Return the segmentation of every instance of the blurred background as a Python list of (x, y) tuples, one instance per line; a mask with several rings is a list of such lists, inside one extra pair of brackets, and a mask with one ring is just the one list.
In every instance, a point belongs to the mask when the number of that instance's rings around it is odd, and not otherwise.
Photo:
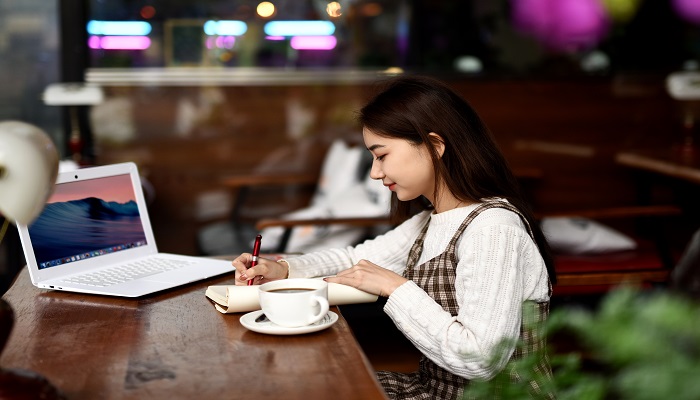
[[(241, 204), (241, 185), (225, 184), (227, 178), (263, 174), (317, 174), (329, 145), (338, 138), (354, 144), (362, 140), (353, 116), (382, 78), (402, 73), (428, 74), (449, 82), (472, 103), (493, 132), (514, 168), (522, 172), (536, 211), (547, 212), (661, 201), (680, 205), (686, 217), (674, 227), (671, 242), (682, 250), (699, 219), (692, 202), (697, 200), (697, 184), (641, 174), (617, 162), (619, 153), (630, 149), (675, 148), (694, 134), (694, 101), (673, 99), (665, 86), (670, 73), (697, 71), (700, 65), (700, 1), (692, 0), (277, 0), (269, 2), (242, 0), (0, 0), (0, 120), (18, 119), (41, 127), (55, 140), (64, 157), (86, 166), (134, 160), (148, 183), (151, 216), (161, 251), (203, 254), (199, 233), (207, 226), (236, 217), (248, 222), (303, 207), (315, 189), (306, 185), (261, 189), (254, 204)], [(63, 82), (98, 87), (105, 95), (96, 103), (67, 107), (44, 101), (46, 88)], [(24, 261), (11, 234), (2, 245), (0, 263), (5, 277)], [(645, 197), (640, 200), (640, 184), (645, 184)]]

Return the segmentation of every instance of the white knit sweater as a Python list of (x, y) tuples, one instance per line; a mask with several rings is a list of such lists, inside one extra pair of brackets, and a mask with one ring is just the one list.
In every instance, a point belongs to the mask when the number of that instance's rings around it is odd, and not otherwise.
[[(523, 300), (549, 301), (547, 271), (539, 252), (518, 215), (505, 209), (494, 208), (483, 211), (467, 228), (457, 244), (456, 296), (459, 306), (459, 314), (454, 318), (413, 282), (409, 281), (397, 288), (388, 299), (384, 310), (409, 340), (424, 354), (438, 365), (457, 375), (470, 379), (478, 378), (489, 379), (503, 368), (512, 354), (512, 349), (495, 362), (491, 354), (503, 338), (517, 339), (519, 335)], [(476, 205), (471, 205), (437, 214), (422, 212), (389, 232), (357, 246), (316, 252), (288, 259), (291, 277), (309, 277), (333, 275), (364, 259), (402, 275), (409, 252), (426, 220), (430, 220), (423, 251), (418, 263), (421, 264), (442, 253), (460, 225)]]

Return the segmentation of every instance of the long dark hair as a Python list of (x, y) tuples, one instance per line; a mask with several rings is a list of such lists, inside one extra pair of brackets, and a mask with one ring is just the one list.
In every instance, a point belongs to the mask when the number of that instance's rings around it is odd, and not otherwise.
[[(417, 146), (425, 145), (431, 156), (436, 176), (436, 196), (439, 182), (443, 182), (448, 190), (458, 199), (464, 201), (478, 201), (485, 198), (496, 197), (505, 198), (522, 213), (532, 229), (536, 243), (547, 267), (551, 282), (556, 282), (553, 261), (548, 244), (527, 202), (521, 193), (519, 184), (489, 130), (469, 103), (445, 84), (432, 78), (416, 76), (402, 76), (385, 81), (382, 90), (359, 111), (358, 120), (362, 126), (381, 136), (404, 139)], [(391, 209), (392, 221), (399, 223), (419, 211), (432, 207), (424, 197), (408, 201), (400, 201), (393, 192)], [(444, 153), (440, 157), (433, 139), (428, 135), (432, 132), (438, 134), (444, 142)]]

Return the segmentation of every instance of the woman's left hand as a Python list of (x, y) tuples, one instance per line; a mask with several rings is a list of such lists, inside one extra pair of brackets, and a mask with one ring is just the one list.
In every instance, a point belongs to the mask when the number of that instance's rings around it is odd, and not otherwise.
[(396, 288), (409, 280), (389, 270), (376, 265), (366, 260), (360, 260), (357, 264), (350, 268), (339, 273), (336, 276), (324, 278), (328, 282), (333, 282), (351, 286), (369, 293), (385, 297), (390, 296)]

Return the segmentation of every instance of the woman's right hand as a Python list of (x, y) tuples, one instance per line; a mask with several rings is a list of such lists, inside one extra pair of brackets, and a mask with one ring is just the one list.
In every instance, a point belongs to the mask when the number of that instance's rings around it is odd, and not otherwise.
[(277, 262), (272, 260), (259, 257), (257, 265), (253, 267), (250, 267), (252, 260), (252, 253), (243, 253), (232, 261), (232, 265), (235, 269), (235, 285), (247, 285), (249, 279), (253, 279), (253, 284), (257, 285), (276, 280), (287, 278), (289, 273), (289, 265), (285, 262)]

